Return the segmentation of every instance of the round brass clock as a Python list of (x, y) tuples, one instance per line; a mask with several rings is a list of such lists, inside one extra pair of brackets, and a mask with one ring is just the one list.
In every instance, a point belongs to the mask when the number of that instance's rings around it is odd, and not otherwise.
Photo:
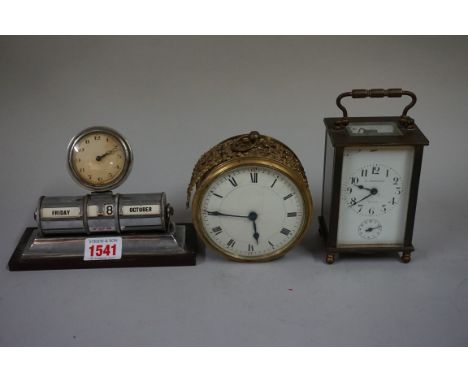
[(239, 135), (228, 139), (215, 146), (203, 155), (195, 166), (187, 193), (187, 207), (191, 197), (192, 190), (196, 187), (192, 205), (192, 215), (195, 228), (204, 241), (213, 248), (232, 260), (249, 262), (256, 261), (269, 261), (282, 256), (302, 238), (309, 224), (312, 211), (312, 201), (305, 172), (298, 158), (287, 146), (275, 139), (255, 132), (249, 134)]
[(68, 166), (71, 174), (74, 180), (84, 187), (94, 191), (108, 191), (120, 185), (126, 178), (130, 172), (133, 159), (131, 148), (125, 138), (116, 131), (107, 127), (92, 127), (82, 131), (73, 138), (69, 144), (68, 149)]

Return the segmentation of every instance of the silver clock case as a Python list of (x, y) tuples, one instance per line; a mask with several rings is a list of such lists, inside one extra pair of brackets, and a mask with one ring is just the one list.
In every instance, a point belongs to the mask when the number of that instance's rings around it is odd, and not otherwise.
[[(118, 132), (110, 127), (98, 126), (93, 126), (82, 131), (72, 138), (67, 147), (67, 164), (68, 170), (73, 180), (83, 187), (93, 191), (109, 191), (121, 185), (127, 178), (131, 170), (133, 163), (133, 152), (127, 140)], [(112, 182), (106, 185), (100, 186), (95, 186), (85, 183), (74, 170), (72, 161), (73, 149), (75, 145), (82, 137), (91, 133), (98, 133), (103, 132), (113, 135), (123, 147), (125, 158), (125, 163), (121, 175)]]
[(180, 224), (170, 223), (168, 232), (154, 232), (122, 234), (122, 258), (104, 261), (85, 261), (83, 255), (88, 235), (42, 236), (36, 228), (29, 227), (25, 231), (8, 264), (10, 271), (16, 271), (52, 269), (103, 268), (121, 267), (172, 266), (187, 266), (196, 265), (196, 255), (198, 246), (196, 234), (192, 224)]
[[(192, 223), (175, 224), (171, 219), (174, 210), (167, 201), (165, 193), (127, 194), (107, 193), (93, 193), (83, 196), (41, 197), (35, 215), (38, 227), (27, 227), (8, 264), (10, 271), (50, 269), (98, 268), (121, 267), (162, 266), (180, 266), (195, 265), (198, 246), (198, 240)], [(117, 236), (122, 238), (122, 258), (105, 261), (86, 261), (83, 256), (87, 238), (102, 237), (104, 236)]]
[[(165, 254), (184, 253), (186, 240), (186, 227), (183, 225), (177, 225), (171, 222), (166, 232), (125, 235), (122, 236), (124, 250), (127, 255), (144, 255), (148, 253), (156, 252), (160, 254)], [(27, 258), (42, 258), (46, 257), (50, 258), (59, 257), (71, 257), (82, 258), (83, 256), (85, 239), (89, 237), (85, 235), (78, 235), (55, 237), (45, 237), (40, 235), (37, 231), (33, 231), (33, 233), (30, 237), (23, 255)]]

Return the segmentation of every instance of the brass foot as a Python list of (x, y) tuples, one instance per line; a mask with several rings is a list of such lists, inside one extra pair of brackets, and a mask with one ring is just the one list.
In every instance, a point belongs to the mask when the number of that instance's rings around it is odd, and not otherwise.
[(405, 263), (409, 263), (411, 260), (411, 252), (403, 252), (403, 254), (401, 258), (402, 262)]
[(329, 253), (328, 255), (327, 253), (326, 259), (326, 263), (329, 264), (333, 264), (335, 260), (335, 258), (334, 254)]

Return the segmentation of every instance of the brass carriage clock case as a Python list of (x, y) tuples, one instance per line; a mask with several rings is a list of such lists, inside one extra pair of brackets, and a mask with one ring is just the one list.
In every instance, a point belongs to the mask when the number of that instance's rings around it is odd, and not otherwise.
[[(320, 232), (324, 238), (327, 252), (326, 262), (330, 264), (334, 262), (336, 254), (349, 253), (399, 252), (403, 262), (408, 263), (414, 250), (412, 239), (422, 160), (423, 148), (430, 143), (407, 112), (416, 104), (416, 95), (410, 91), (394, 88), (392, 89), (358, 89), (343, 93), (337, 97), (336, 104), (343, 113), (342, 118), (324, 118), (326, 128), (322, 212), (319, 218)], [(346, 109), (341, 102), (343, 98), (350, 97), (355, 99), (388, 97), (394, 98), (406, 96), (411, 98), (400, 116), (374, 117), (349, 117)]]
[[(221, 142), (202, 155), (195, 165), (187, 191), (187, 207), (189, 207), (192, 191), (196, 188), (192, 205), (192, 216), (195, 227), (205, 243), (232, 260), (244, 262), (261, 261), (269, 261), (280, 257), (300, 241), (309, 226), (312, 209), (312, 201), (305, 172), (301, 162), (291, 149), (281, 142), (271, 137), (259, 134), (256, 130), (250, 133), (234, 136)], [(297, 198), (303, 203), (302, 220), (294, 236), (282, 246), (274, 248), (273, 239), (268, 241), (270, 248), (257, 256), (241, 255), (229, 252), (229, 248), (223, 247), (210, 236), (202, 221), (204, 198), (212, 184), (222, 178), (226, 178), (228, 173), (237, 169), (242, 172), (247, 168), (254, 169), (261, 168), (261, 177), (265, 174), (283, 177), (297, 187)], [(264, 187), (274, 189), (276, 181), (274, 180)], [(254, 176), (250, 174), (252, 182), (261, 182)], [(213, 193), (217, 196), (216, 200), (221, 200), (221, 195)], [(292, 217), (294, 211), (286, 215)], [(250, 184), (250, 180), (246, 181)]]

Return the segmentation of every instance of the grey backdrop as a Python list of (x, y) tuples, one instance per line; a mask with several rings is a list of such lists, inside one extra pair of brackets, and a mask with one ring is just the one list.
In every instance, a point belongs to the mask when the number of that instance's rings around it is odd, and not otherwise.
[[(51, 38), (4, 37), (0, 39), (0, 144), (1, 196), (0, 345), (422, 345), (468, 345), (468, 207), (467, 141), (468, 43), (467, 38), (401, 37), (278, 37)], [(304, 163), (315, 205), (313, 223), (304, 242), (282, 259), (271, 263), (246, 265), (230, 262), (208, 250), (196, 267), (50, 271), (10, 273), (5, 266), (26, 226), (34, 224), (32, 215), (39, 195), (77, 195), (85, 193), (67, 175), (65, 160), (67, 142), (75, 133), (90, 125), (109, 125), (127, 136), (136, 154), (133, 171), (119, 192), (166, 192), (180, 222), (191, 218), (184, 206), (186, 188), (194, 163), (205, 150), (229, 136), (255, 129), (282, 140), (294, 149)], [(340, 115), (334, 101), (339, 92), (366, 87), (402, 87), (415, 91), (420, 99), (411, 114), (431, 141), (424, 158), (414, 237), (416, 249), (412, 263), (404, 265), (392, 257), (347, 257), (330, 266), (324, 265), (322, 244), (318, 237), (316, 220), (320, 209), (324, 136), (323, 117)], [(407, 100), (348, 101), (351, 115), (397, 115)]]

